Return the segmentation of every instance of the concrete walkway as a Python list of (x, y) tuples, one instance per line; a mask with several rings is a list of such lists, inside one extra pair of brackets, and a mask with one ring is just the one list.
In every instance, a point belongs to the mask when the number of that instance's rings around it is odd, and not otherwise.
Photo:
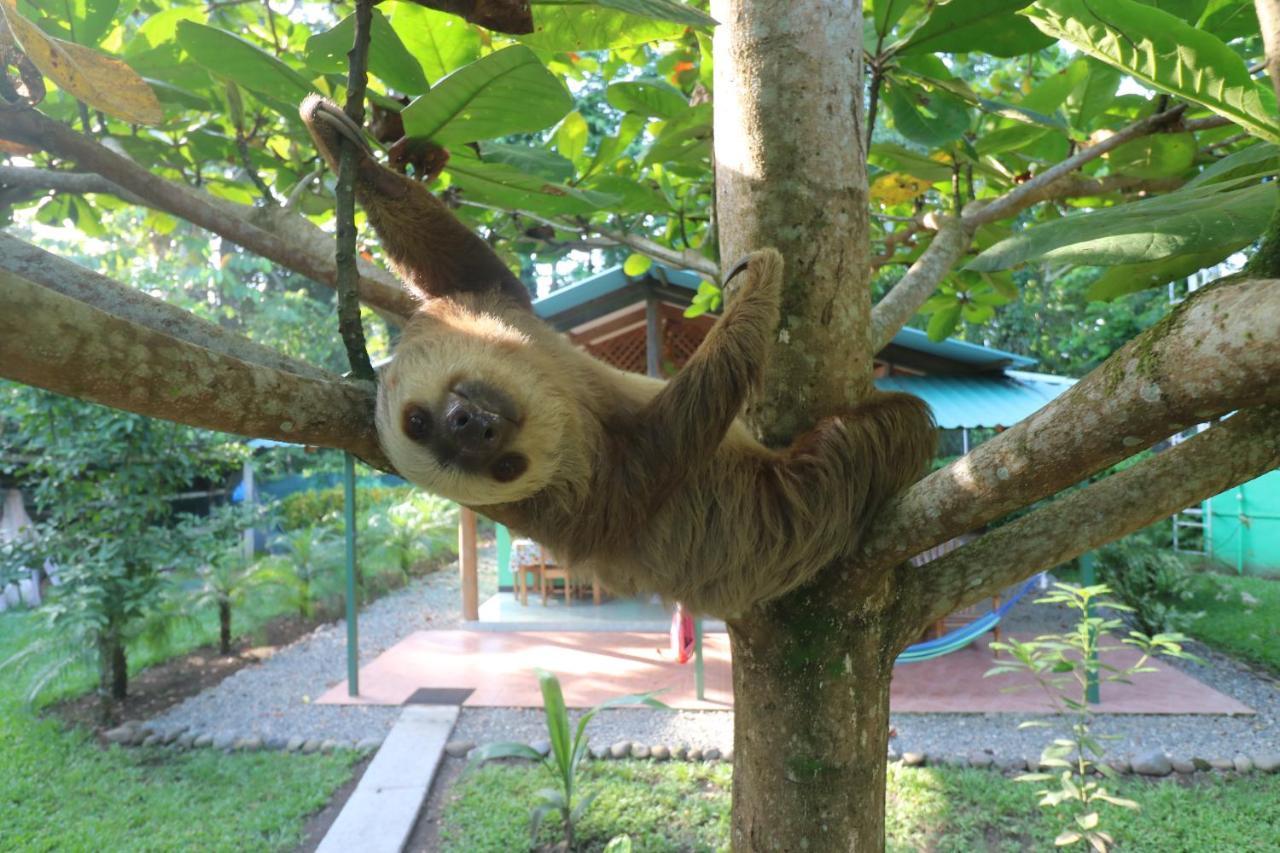
[(403, 711), (318, 848), (318, 853), (400, 853), (411, 834), (427, 796), (446, 743), (458, 716), (459, 708), (455, 706), (407, 706)]

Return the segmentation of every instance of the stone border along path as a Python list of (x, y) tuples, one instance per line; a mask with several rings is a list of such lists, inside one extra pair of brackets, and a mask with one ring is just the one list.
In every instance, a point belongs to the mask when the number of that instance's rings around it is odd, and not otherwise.
[[(244, 668), (219, 684), (145, 722), (133, 721), (106, 733), (107, 739), (120, 744), (232, 750), (275, 749), (308, 752), (350, 749), (375, 750), (400, 715), (400, 707), (313, 705), (309, 700), (345, 676), (345, 624), (340, 621), (320, 628), (259, 664)], [(1178, 662), (1173, 664), (1218, 690), (1241, 700), (1259, 712), (1251, 717), (1098, 715), (1093, 723), (1095, 732), (1117, 737), (1106, 746), (1115, 767), (1140, 772), (1188, 773), (1208, 769), (1239, 772), (1250, 767), (1274, 773), (1280, 751), (1280, 682), (1224, 655), (1194, 644), (1192, 650), (1209, 664)], [(891, 721), (899, 735), (891, 743), (890, 756), (910, 764), (940, 764), (1016, 769), (1039, 763), (1039, 750), (1053, 735), (1052, 730), (1018, 730), (1021, 714), (892, 714)], [(732, 712), (666, 712), (643, 709), (617, 709), (598, 714), (589, 731), (596, 752), (660, 760), (693, 754), (694, 760), (724, 760), (733, 741)], [(454, 563), (366, 606), (359, 622), (362, 663), (367, 663), (413, 630), (456, 627), (459, 621), (457, 568)], [(473, 743), (518, 740), (542, 747), (547, 733), (540, 708), (462, 708), (447, 754), (465, 755)], [(1005, 620), (1010, 631), (1035, 632), (1060, 629), (1066, 623), (1041, 607), (1025, 604), (1014, 609)], [(481, 595), (491, 594), (496, 584), (493, 548), (481, 551)]]

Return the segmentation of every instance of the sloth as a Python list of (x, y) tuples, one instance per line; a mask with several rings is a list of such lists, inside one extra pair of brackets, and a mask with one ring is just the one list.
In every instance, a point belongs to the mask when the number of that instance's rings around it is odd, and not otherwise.
[(377, 163), (358, 126), (333, 103), (312, 95), (300, 111), (323, 157), (335, 168), (344, 139), (357, 150), (356, 193), (393, 267), (422, 299), (379, 378), (375, 423), (386, 455), (399, 474), (422, 488), (449, 498), (540, 542), (575, 574), (594, 575), (614, 594), (657, 594), (699, 613), (732, 619), (803, 585), (836, 559), (852, 557), (869, 523), (887, 500), (921, 476), (934, 451), (937, 432), (927, 405), (913, 395), (878, 393), (846, 413), (824, 419), (783, 450), (764, 446), (738, 416), (758, 385), (778, 321), (783, 258), (771, 248), (753, 252), (726, 280), (741, 276), (724, 312), (684, 368), (668, 382), (615, 369), (582, 351), (534, 315), (527, 290), (489, 247), (419, 182)]

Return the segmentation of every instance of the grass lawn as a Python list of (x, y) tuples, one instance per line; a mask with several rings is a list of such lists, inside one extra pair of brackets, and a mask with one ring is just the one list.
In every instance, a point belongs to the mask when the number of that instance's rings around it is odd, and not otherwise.
[[(1190, 611), (1203, 611), (1204, 615), (1194, 623), (1189, 632), (1208, 645), (1237, 657), (1268, 667), (1280, 674), (1280, 580), (1251, 576), (1207, 574), (1197, 577), (1195, 598), (1184, 606)], [(1246, 593), (1259, 602), (1250, 606), (1242, 603), (1241, 593)]]
[[(100, 749), (87, 732), (65, 730), (57, 721), (44, 719), (22, 701), (27, 685), (15, 672), (0, 673), (0, 848), (7, 850), (285, 850), (299, 843), (305, 816), (323, 806), (333, 791), (349, 778), (355, 755), (225, 754), (207, 750), (185, 753), (155, 749)], [(0, 661), (26, 645), (42, 618), (39, 614), (10, 613), (0, 616)], [(72, 695), (85, 689), (91, 680), (87, 675), (68, 677), (58, 686), (57, 695)], [(196, 627), (184, 640), (193, 647), (207, 640)]]
[[(1018, 783), (993, 772), (950, 768), (908, 768), (890, 765), (886, 846), (895, 851), (1000, 851), (1051, 850), (1062, 822), (1038, 805), (1035, 783)], [(629, 834), (636, 851), (714, 851), (727, 849), (731, 773), (729, 766), (678, 763), (594, 762), (588, 765), (586, 790), (599, 794), (578, 828), (579, 850), (599, 851), (614, 835)], [(1134, 814), (1118, 808), (1105, 812), (1102, 825), (1116, 837), (1119, 849), (1130, 851), (1280, 851), (1280, 775), (1228, 780), (1204, 775), (1192, 785), (1124, 778), (1106, 786), (1114, 793), (1137, 800), (1143, 808)], [(490, 765), (468, 770), (451, 793), (442, 828), (443, 849), (451, 853), (528, 850), (528, 808), (533, 792), (550, 784), (545, 770), (527, 765)], [(538, 842), (555, 842), (559, 824), (544, 827)]]

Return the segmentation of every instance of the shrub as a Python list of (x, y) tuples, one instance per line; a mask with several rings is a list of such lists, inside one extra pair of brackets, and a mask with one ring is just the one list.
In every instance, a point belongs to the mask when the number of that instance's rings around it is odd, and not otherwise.
[(1100, 580), (1109, 587), (1113, 596), (1131, 610), (1124, 614), (1126, 622), (1134, 629), (1148, 635), (1185, 629), (1202, 614), (1187, 612), (1186, 605), (1194, 596), (1193, 576), (1177, 556), (1157, 545), (1147, 535), (1135, 535), (1103, 547), (1097, 553)]
[[(322, 522), (331, 520), (340, 526), (344, 497), (344, 491), (342, 485), (328, 488), (296, 492), (281, 499), (279, 503), (279, 518), (282, 527), (287, 530), (309, 527)], [(412, 496), (412, 490), (407, 486), (390, 487), (386, 486), (367, 487), (357, 485), (357, 508), (361, 510), (366, 507), (400, 502)]]

